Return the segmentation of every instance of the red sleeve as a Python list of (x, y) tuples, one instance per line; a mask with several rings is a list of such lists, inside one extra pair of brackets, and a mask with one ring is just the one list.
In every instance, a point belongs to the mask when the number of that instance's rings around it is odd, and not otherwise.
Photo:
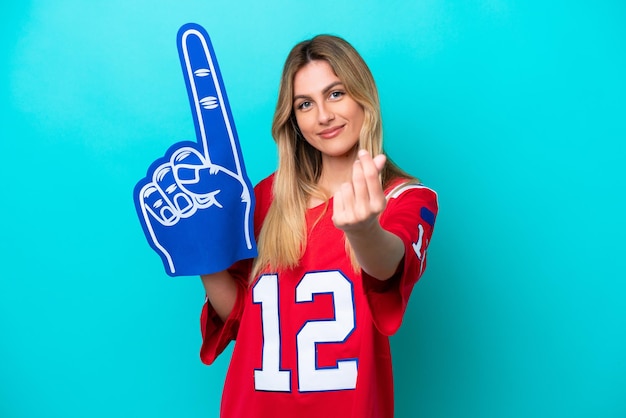
[(434, 191), (421, 185), (409, 184), (396, 189), (389, 194), (387, 207), (380, 218), (381, 227), (397, 236), (404, 242), (405, 254), (396, 274), (390, 279), (386, 281), (380, 281), (363, 272), (363, 285), (376, 327), (384, 335), (393, 335), (400, 327), (412, 289), (423, 273), (426, 267), (426, 251), (431, 239), (438, 208), (437, 196)]
[[(231, 341), (236, 339), (240, 321), (242, 316), (249, 286), (249, 278), (253, 261), (252, 259), (240, 260), (228, 269), (237, 284), (237, 295), (234, 307), (226, 321), (222, 321), (206, 298), (202, 309), (200, 320), (202, 343), (199, 356), (204, 364), (212, 364), (228, 345)], [(272, 199), (272, 193), (273, 175), (260, 182), (255, 188), (255, 200), (254, 223), (255, 236), (258, 237), (261, 226)]]

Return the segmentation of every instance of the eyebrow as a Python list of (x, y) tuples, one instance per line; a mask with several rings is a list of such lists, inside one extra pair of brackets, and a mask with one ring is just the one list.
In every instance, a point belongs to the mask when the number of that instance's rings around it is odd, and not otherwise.
[[(322, 90), (322, 94), (327, 94), (329, 91), (338, 86), (341, 85), (343, 86), (343, 82), (339, 81), (335, 81), (327, 86)], [(296, 95), (298, 96), (294, 96), (293, 100), (294, 102), (299, 99), (310, 99), (310, 96), (306, 95)]]

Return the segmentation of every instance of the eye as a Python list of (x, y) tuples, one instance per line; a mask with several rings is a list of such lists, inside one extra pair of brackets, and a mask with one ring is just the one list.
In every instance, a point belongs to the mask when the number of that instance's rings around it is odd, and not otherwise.
[(304, 101), (297, 105), (297, 109), (301, 110), (305, 110), (311, 107), (312, 103), (309, 101)]
[(338, 91), (332, 91), (329, 96), (329, 98), (334, 100), (339, 99), (344, 95), (346, 94), (344, 93), (346, 92), (337, 90)]

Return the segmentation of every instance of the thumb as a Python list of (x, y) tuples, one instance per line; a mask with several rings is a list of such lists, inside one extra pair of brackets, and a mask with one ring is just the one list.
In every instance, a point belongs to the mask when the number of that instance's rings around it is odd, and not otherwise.
[(385, 155), (384, 154), (380, 154), (375, 157), (374, 157), (373, 161), (378, 171), (381, 172), (385, 165), (387, 159)]

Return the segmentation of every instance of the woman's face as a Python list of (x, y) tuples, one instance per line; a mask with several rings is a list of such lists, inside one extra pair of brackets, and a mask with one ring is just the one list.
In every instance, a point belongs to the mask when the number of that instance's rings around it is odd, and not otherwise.
[(293, 106), (299, 129), (307, 142), (327, 157), (344, 157), (355, 153), (364, 117), (364, 110), (352, 97), (348, 95), (343, 84), (326, 61), (322, 60), (316, 60), (308, 63), (295, 74)]

